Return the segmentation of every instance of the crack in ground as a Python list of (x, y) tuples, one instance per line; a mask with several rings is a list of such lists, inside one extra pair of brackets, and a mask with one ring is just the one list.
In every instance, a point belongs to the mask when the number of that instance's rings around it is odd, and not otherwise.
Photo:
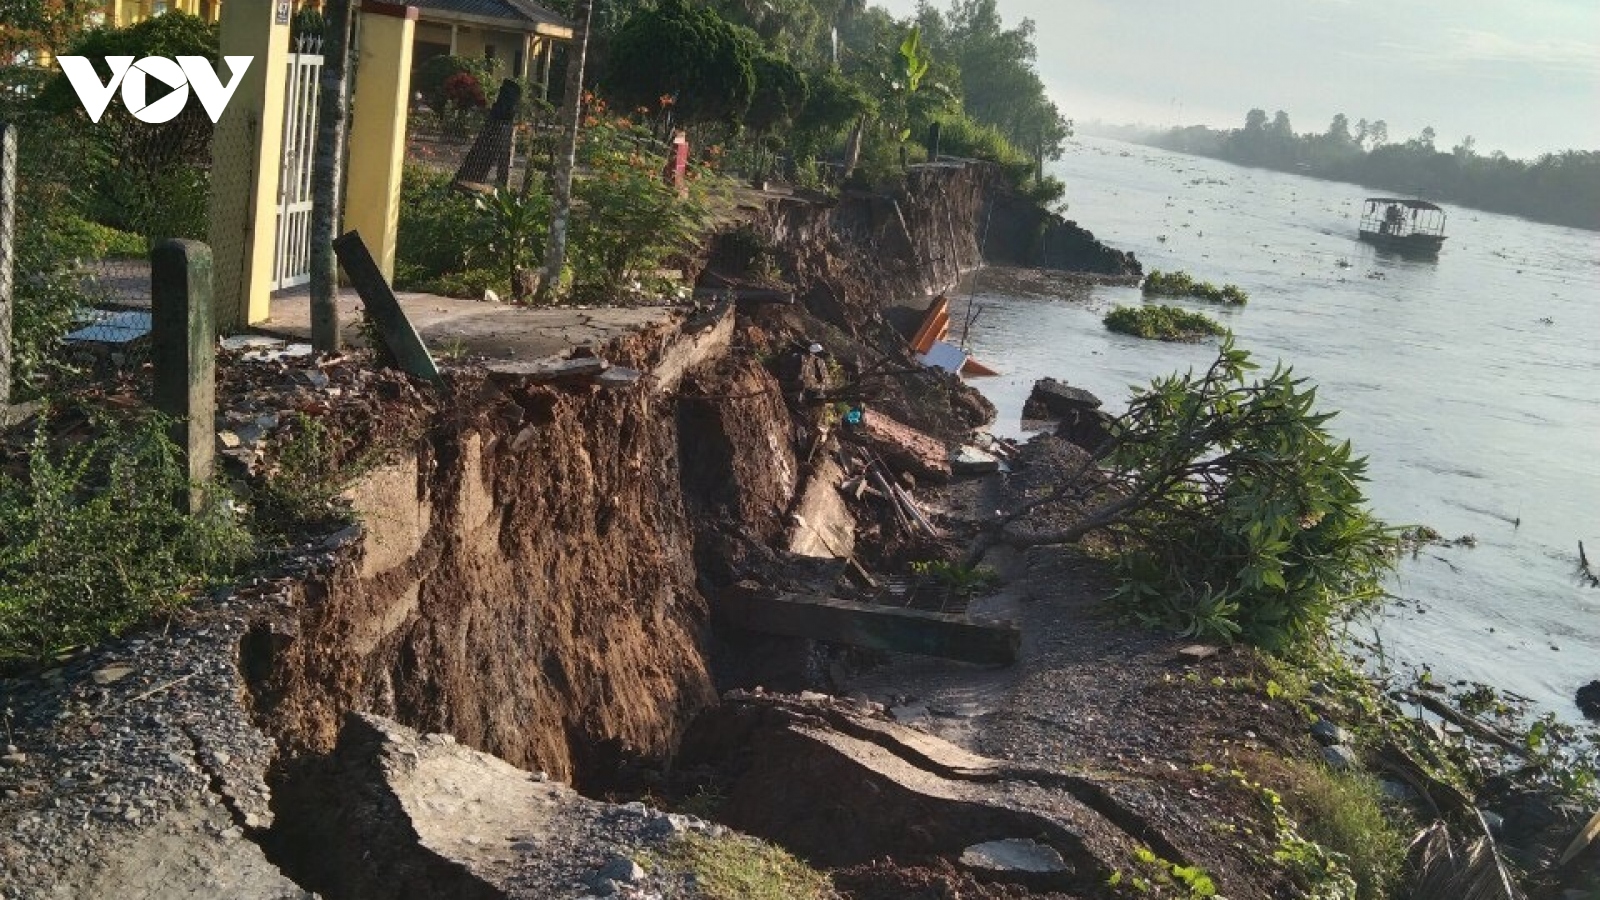
[(180, 728), (190, 740), (193, 750), (193, 757), (197, 766), (206, 778), (208, 791), (216, 796), (233, 822), (246, 838), (259, 845), (267, 829), (249, 824), (250, 816), (244, 810), (236, 798), (227, 790), (224, 776), (217, 768), (206, 762), (202, 738), (191, 725), (185, 724)]
[(878, 746), (909, 764), (948, 780), (997, 785), (1003, 782), (1028, 782), (1063, 790), (1135, 841), (1146, 845), (1165, 858), (1181, 865), (1191, 865), (1189, 857), (1143, 816), (1117, 798), (1104, 786), (1086, 777), (1053, 770), (1018, 766), (999, 761), (991, 768), (973, 770), (940, 761), (914, 747), (900, 741), (886, 731), (871, 727), (848, 715), (828, 711), (819, 717), (828, 725), (852, 737)]

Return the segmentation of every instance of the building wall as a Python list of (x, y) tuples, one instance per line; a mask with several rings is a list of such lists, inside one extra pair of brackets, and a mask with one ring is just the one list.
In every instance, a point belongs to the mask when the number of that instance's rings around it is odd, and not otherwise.
[[(460, 24), (455, 27), (453, 44), (455, 55), (479, 59), (488, 57), (493, 60), (495, 74), (499, 77), (527, 77), (530, 71), (528, 55), (525, 51), (529, 37), (520, 32), (498, 30), (475, 25)], [(426, 17), (417, 25), (417, 42), (448, 46), (452, 45), (451, 25), (447, 22), (430, 21)], [(519, 61), (520, 68), (513, 69)]]
[(108, 0), (106, 11), (106, 24), (115, 27), (125, 27), (169, 11), (179, 11), (198, 16), (208, 21), (215, 22), (220, 18), (221, 0)]
[[(478, 58), (493, 57), (495, 76), (539, 79), (543, 38), (522, 33), (464, 24), (456, 25), (452, 45), (452, 27), (448, 21), (430, 19), (425, 9), (416, 27), (416, 43), (453, 46), (456, 55)], [(219, 19), (223, 0), (107, 0), (103, 24), (114, 27), (126, 27), (168, 11), (182, 11), (216, 23)], [(433, 54), (421, 52), (416, 55), (419, 64)], [(308, 0), (296, 0), (297, 8), (308, 4)], [(270, 0), (236, 0), (236, 2), (270, 2)], [(309, 5), (316, 6), (318, 0), (309, 0)]]

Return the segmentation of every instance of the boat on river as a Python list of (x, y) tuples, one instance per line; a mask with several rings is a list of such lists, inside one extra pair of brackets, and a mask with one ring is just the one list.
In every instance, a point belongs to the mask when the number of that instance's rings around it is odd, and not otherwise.
[(1437, 256), (1446, 238), (1444, 231), (1446, 216), (1444, 210), (1435, 204), (1423, 200), (1380, 197), (1366, 199), (1359, 227), (1359, 240), (1405, 255), (1422, 256)]

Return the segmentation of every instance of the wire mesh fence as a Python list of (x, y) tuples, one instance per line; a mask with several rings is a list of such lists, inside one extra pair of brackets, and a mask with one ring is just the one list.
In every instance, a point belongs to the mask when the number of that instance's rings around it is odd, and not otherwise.
[(167, 238), (205, 238), (213, 124), (196, 104), (168, 122), (154, 125), (136, 120), (121, 104), (112, 104), (98, 122), (90, 122), (71, 92), (48, 73), (9, 67), (0, 72), (0, 117), (17, 131), (15, 257), (13, 368), (21, 390), (39, 389), (45, 379), (94, 379), (138, 373), (149, 360), (150, 247)]

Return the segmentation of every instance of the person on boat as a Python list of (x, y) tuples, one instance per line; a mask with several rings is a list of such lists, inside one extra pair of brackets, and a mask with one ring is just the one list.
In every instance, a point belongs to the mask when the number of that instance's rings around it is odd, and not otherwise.
[(1384, 223), (1379, 231), (1389, 234), (1400, 234), (1400, 228), (1405, 221), (1405, 215), (1400, 209), (1399, 203), (1390, 203), (1389, 207), (1384, 212)]

